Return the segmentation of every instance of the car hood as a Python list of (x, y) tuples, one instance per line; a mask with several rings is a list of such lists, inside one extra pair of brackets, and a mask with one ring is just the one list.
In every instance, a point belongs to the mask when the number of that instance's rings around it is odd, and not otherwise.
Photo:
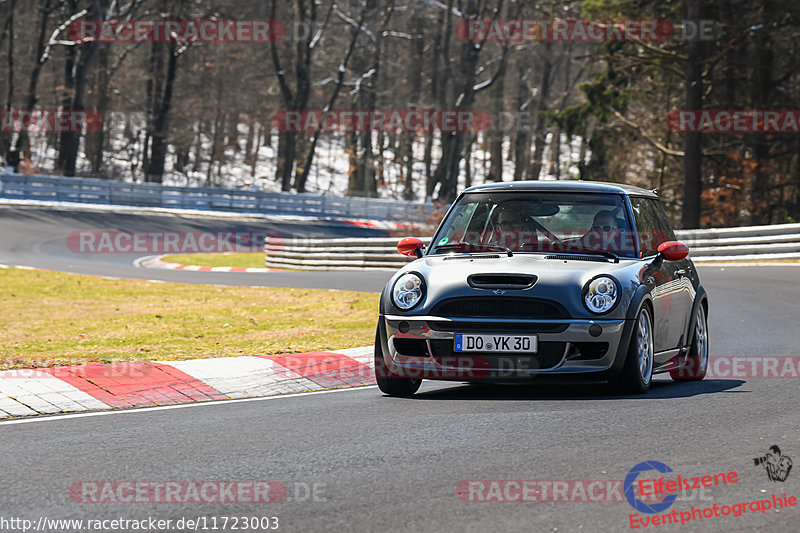
[[(501, 254), (483, 254), (428, 256), (410, 263), (398, 272), (386, 287), (388, 297), (395, 280), (405, 272), (416, 272), (422, 276), (426, 285), (426, 294), (422, 303), (410, 313), (403, 314), (428, 315), (434, 305), (443, 299), (457, 297), (485, 297), (490, 298), (499, 296), (493, 290), (473, 287), (468, 284), (468, 277), (475, 274), (520, 274), (537, 276), (534, 285), (527, 289), (511, 289), (502, 291), (503, 297), (525, 297), (549, 299), (561, 303), (573, 317), (599, 318), (584, 307), (582, 301), (582, 290), (588, 281), (600, 275), (609, 275), (618, 281), (621, 301), (628, 300), (639, 285), (638, 274), (641, 262), (631, 259), (623, 259), (618, 263), (602, 260), (595, 261), (581, 260), (545, 259), (543, 255), (529, 254), (516, 254), (512, 257)], [(602, 318), (618, 318), (613, 310)], [(617, 305), (616, 311), (625, 306)]]

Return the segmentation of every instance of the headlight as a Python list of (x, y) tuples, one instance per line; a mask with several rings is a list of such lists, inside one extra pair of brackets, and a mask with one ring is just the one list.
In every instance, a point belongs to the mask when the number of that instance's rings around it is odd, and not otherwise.
[(406, 273), (396, 280), (392, 293), (394, 303), (400, 310), (409, 310), (416, 306), (422, 299), (424, 295), (424, 283), (422, 279), (418, 274), (412, 273)]
[(616, 282), (611, 277), (601, 276), (590, 281), (584, 295), (584, 300), (585, 304), (589, 310), (595, 313), (605, 313), (611, 310), (616, 303), (618, 296), (618, 290)]

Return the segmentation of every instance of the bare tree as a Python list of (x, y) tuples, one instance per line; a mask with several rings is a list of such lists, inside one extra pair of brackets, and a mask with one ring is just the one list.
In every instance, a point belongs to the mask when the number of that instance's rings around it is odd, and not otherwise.
[[(292, 88), (279, 53), (277, 42), (273, 40), (271, 44), (271, 55), (273, 67), (278, 81), (285, 110), (299, 111), (306, 110), (311, 96), (312, 81), (311, 76), (312, 58), (329, 19), (335, 3), (331, 3), (322, 27), (315, 31), (315, 26), (318, 19), (316, 0), (294, 0), (294, 22), (308, 24), (311, 28), (302, 39), (295, 35), (294, 66), (295, 87)], [(297, 157), (298, 132), (282, 132), (279, 134), (278, 159), (276, 177), (281, 183), (282, 190), (287, 191), (291, 190), (294, 163)], [(278, 0), (271, 0), (270, 18), (276, 21)]]
[[(455, 98), (451, 105), (444, 101), (439, 102), (442, 109), (449, 108), (458, 111), (468, 111), (472, 109), (478, 93), (491, 87), (503, 73), (509, 48), (507, 43), (503, 44), (499, 57), (494, 61), (497, 65), (495, 73), (485, 81), (479, 82), (478, 77), (486, 69), (479, 67), (479, 60), (486, 42), (473, 42), (469, 39), (464, 39), (458, 47), (459, 57), (454, 69), (448, 64), (445, 71), (449, 73), (455, 89)], [(450, 202), (456, 198), (460, 165), (465, 147), (465, 141), (472, 133), (455, 131), (442, 134), (442, 157), (434, 176), (434, 183), (441, 185), (437, 196), (439, 200)], [(468, 0), (462, 4), (461, 17), (465, 24), (477, 19), (498, 18), (503, 9), (504, 0)], [(517, 5), (515, 16), (519, 14), (519, 5)]]
[[(66, 89), (63, 110), (75, 113), (85, 111), (85, 97), (88, 73), (96, 57), (99, 45), (96, 39), (88, 43), (75, 46), (67, 46), (66, 50), (68, 58), (65, 70), (65, 85)], [(80, 140), (82, 132), (71, 129), (61, 132), (58, 167), (67, 176), (75, 176)], [(91, 15), (94, 20), (103, 20), (103, 15), (99, 0), (91, 0)], [(80, 15), (88, 10), (78, 11), (78, 0), (68, 0), (70, 11), (70, 22)]]
[[(43, 66), (50, 57), (49, 50), (51, 45), (47, 45), (47, 31), (51, 14), (55, 9), (51, 0), (41, 0), (37, 37), (35, 47), (35, 55), (29, 79), (24, 109), (33, 110), (36, 106), (38, 99), (38, 84)], [(16, 149), (30, 158), (31, 154), (28, 134), (23, 131), (18, 136), (15, 145)]]

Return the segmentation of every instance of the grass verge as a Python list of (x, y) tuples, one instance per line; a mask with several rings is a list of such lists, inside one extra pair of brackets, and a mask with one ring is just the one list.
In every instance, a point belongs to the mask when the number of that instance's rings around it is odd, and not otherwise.
[(369, 345), (373, 342), (379, 296), (375, 294), (341, 291), (206, 286), (114, 280), (63, 273), (12, 269), (0, 269), (0, 316), (0, 369), (41, 367), (59, 365), (129, 361), (173, 360), (320, 351)]
[(183, 265), (190, 265), (216, 267), (234, 267), (257, 268), (265, 268), (265, 254), (262, 252), (249, 252), (245, 253), (202, 254), (193, 254), (173, 255), (165, 257), (161, 260), (168, 263), (175, 263)]

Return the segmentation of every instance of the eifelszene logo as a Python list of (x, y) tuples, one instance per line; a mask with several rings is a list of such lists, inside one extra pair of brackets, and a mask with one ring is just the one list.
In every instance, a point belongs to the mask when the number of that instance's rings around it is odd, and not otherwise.
[(653, 503), (651, 502), (646, 503), (637, 497), (635, 491), (637, 479), (641, 473), (654, 470), (660, 473), (665, 473), (672, 472), (672, 468), (661, 462), (652, 460), (642, 462), (634, 466), (625, 477), (623, 488), (625, 496), (629, 504), (635, 509), (640, 512), (654, 514), (659, 513), (667, 509), (674, 503), (677, 498), (676, 494), (667, 495), (662, 501)]
[(781, 454), (781, 450), (777, 445), (773, 445), (765, 455), (753, 459), (755, 466), (763, 465), (767, 473), (768, 479), (774, 482), (778, 481), (783, 482), (787, 479), (792, 467), (792, 461), (790, 457)]

